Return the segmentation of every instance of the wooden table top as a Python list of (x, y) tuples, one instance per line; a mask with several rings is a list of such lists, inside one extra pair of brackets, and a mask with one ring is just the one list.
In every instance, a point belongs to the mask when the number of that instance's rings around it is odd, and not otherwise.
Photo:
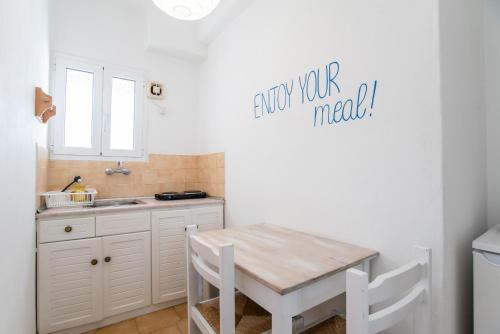
[(237, 269), (253, 278), (280, 294), (284, 295), (319, 280), (356, 266), (368, 259), (377, 256), (378, 252), (346, 243), (316, 236), (302, 232), (269, 224), (257, 224), (220, 230), (214, 230), (197, 233), (199, 238), (215, 248), (222, 244), (230, 243), (234, 245), (235, 253), (235, 265)]

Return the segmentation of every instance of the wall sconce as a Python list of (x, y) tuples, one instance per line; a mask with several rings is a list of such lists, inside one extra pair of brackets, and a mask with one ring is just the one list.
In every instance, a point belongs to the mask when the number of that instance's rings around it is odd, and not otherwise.
[(42, 122), (46, 124), (51, 117), (56, 115), (56, 107), (52, 103), (52, 97), (44, 92), (40, 87), (35, 87), (35, 116)]

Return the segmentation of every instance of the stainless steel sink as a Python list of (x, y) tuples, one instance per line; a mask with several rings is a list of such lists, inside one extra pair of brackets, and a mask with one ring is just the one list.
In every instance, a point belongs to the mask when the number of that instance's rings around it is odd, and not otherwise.
[(105, 200), (95, 201), (95, 202), (90, 208), (110, 207), (131, 206), (138, 205), (142, 205), (146, 204), (146, 203), (140, 200), (134, 199), (121, 199), (119, 200)]

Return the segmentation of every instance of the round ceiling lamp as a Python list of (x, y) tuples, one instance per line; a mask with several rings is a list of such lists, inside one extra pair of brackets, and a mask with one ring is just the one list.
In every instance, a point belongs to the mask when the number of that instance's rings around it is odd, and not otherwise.
[(167, 14), (177, 19), (183, 20), (187, 20), (192, 21), (201, 19), (205, 17), (211, 13), (218, 5), (220, 0), (153, 0), (154, 4), (160, 9)]

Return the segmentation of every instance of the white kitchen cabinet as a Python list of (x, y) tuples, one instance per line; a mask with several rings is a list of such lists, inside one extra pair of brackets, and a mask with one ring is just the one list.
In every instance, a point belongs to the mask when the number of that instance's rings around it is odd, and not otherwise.
[(98, 321), (111, 316), (151, 305), (151, 232), (146, 232), (96, 238), (41, 244), (39, 256), (39, 298), (40, 333), (48, 333)]
[(102, 238), (103, 252), (103, 271), (104, 317), (108, 317), (147, 306), (151, 304), (151, 232), (143, 232), (130, 234), (111, 236)]
[(82, 218), (65, 219), (48, 221), (38, 226), (38, 237), (40, 243), (70, 240), (87, 238), (95, 236), (95, 217), (86, 217)]
[(192, 224), (198, 225), (201, 230), (223, 228), (223, 204), (202, 207), (196, 206), (183, 209), (167, 209), (159, 211), (142, 211), (126, 212), (110, 215), (100, 215), (74, 218), (70, 217), (38, 221), (38, 332), (44, 334), (67, 330), (75, 332), (88, 330), (89, 325), (98, 327), (114, 321), (126, 319), (128, 315), (132, 317), (141, 312), (147, 312), (156, 307), (161, 307), (163, 302), (182, 302), (186, 294), (185, 226)]
[(198, 226), (200, 230), (205, 230), (223, 228), (223, 206), (214, 206), (212, 207), (205, 207), (188, 210), (171, 210), (152, 212), (152, 283), (153, 303), (155, 304), (186, 297), (186, 278), (185, 227), (192, 224)]
[(167, 211), (152, 212), (152, 283), (153, 303), (158, 303), (178, 299), (186, 296), (185, 233), (185, 227), (191, 223), (191, 212), (188, 210), (171, 210)]
[(79, 240), (50, 243), (40, 245), (38, 261), (39, 271), (38, 284), (39, 298), (38, 302), (39, 312), (39, 333), (48, 333), (89, 323), (101, 320), (103, 316), (102, 294), (103, 290), (102, 279), (102, 255), (101, 238), (93, 239)]
[(150, 212), (139, 212), (137, 213), (127, 213), (116, 215), (105, 215), (96, 217), (96, 236), (101, 236), (121, 234), (138, 232), (149, 231), (151, 230), (150, 221)]
[(210, 230), (223, 228), (223, 206), (216, 206), (218, 207), (199, 208), (195, 208), (191, 210), (192, 224), (197, 225), (200, 231)]

